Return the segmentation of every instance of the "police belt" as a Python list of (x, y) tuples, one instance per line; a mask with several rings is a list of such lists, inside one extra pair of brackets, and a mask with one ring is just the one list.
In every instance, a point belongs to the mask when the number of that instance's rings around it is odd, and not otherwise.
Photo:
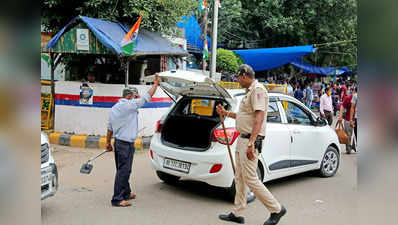
[[(240, 137), (243, 138), (250, 139), (251, 135), (250, 133), (248, 134), (240, 134)], [(258, 134), (257, 139), (264, 140), (265, 136), (259, 135)]]
[[(259, 135), (258, 135), (255, 142), (254, 143), (255, 150), (256, 148), (260, 154), (261, 153), (262, 147), (262, 143), (265, 138), (265, 136)], [(250, 133), (248, 134), (240, 134), (240, 137), (243, 138), (250, 139), (251, 135)]]

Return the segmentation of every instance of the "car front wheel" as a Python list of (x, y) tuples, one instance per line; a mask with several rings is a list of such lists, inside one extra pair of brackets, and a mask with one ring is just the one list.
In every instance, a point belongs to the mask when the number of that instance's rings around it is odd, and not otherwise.
[(330, 177), (335, 175), (338, 169), (340, 161), (339, 154), (335, 148), (331, 146), (329, 146), (326, 151), (322, 160), (321, 166), (319, 170), (319, 173), (321, 177)]

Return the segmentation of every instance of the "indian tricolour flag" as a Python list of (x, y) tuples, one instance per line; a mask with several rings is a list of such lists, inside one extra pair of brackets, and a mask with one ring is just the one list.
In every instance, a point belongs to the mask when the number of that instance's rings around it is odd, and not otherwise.
[(140, 23), (142, 18), (142, 14), (137, 21), (131, 29), (125, 36), (122, 40), (120, 44), (122, 48), (123, 53), (127, 55), (131, 55), (133, 53), (135, 44), (139, 29)]

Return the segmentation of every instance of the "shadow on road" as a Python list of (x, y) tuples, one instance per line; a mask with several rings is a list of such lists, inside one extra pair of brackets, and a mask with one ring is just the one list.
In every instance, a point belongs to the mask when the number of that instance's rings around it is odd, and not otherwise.
[(161, 187), (160, 189), (170, 189), (167, 191), (172, 191), (181, 196), (189, 198), (194, 198), (201, 199), (207, 201), (218, 201), (231, 202), (228, 200), (227, 189), (223, 188), (212, 186), (203, 182), (186, 180), (182, 180), (174, 184), (167, 184), (163, 182), (160, 182), (160, 185), (164, 186), (164, 188)]
[[(161, 182), (158, 184), (162, 186), (160, 189), (167, 189), (174, 192), (180, 196), (191, 198), (203, 199), (207, 201), (222, 201), (226, 203), (233, 203), (233, 199), (230, 199), (226, 188), (223, 188), (212, 186), (203, 182), (195, 181), (183, 180), (178, 182), (175, 184), (168, 184)], [(304, 173), (290, 176), (271, 181), (265, 183), (266, 186), (270, 188), (276, 188), (280, 186), (291, 185), (295, 185), (299, 182), (305, 182), (312, 179), (322, 179), (314, 172), (306, 172)]]

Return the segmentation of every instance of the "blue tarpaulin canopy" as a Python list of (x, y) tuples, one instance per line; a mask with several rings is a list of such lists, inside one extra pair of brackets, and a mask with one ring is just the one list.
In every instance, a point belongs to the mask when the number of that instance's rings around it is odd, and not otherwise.
[(341, 69), (330, 67), (320, 67), (309, 64), (305, 62), (301, 59), (297, 59), (290, 63), (293, 65), (298, 68), (299, 68), (305, 73), (313, 74), (317, 74), (323, 76), (334, 75), (339, 76), (350, 72), (350, 70), (346, 67), (342, 67)]
[[(176, 23), (177, 27), (184, 28), (185, 32), (185, 37), (188, 43), (189, 44), (195, 49), (200, 50), (200, 53), (203, 49), (203, 41), (201, 38), (201, 28), (194, 15), (190, 15), (192, 16), (184, 16), (181, 18), (181, 22)], [(211, 40), (207, 35), (208, 45), (209, 50), (211, 45)]]
[(275, 48), (249, 49), (247, 50), (232, 50), (234, 52), (242, 57), (246, 64), (250, 65), (255, 71), (263, 71), (273, 69), (284, 65), (292, 62), (293, 60), (298, 59), (305, 55), (316, 52), (316, 49), (311, 44), (306, 46), (285, 47)]
[[(129, 30), (126, 27), (119, 23), (102, 20), (83, 16), (78, 16), (73, 19), (51, 39), (47, 46), (48, 49), (54, 48), (57, 42), (67, 29), (77, 20), (83, 21), (100, 42), (109, 49), (119, 55), (123, 54), (121, 49), (120, 42)], [(160, 35), (140, 28), (136, 41), (136, 44), (132, 55), (188, 55), (186, 51)]]

